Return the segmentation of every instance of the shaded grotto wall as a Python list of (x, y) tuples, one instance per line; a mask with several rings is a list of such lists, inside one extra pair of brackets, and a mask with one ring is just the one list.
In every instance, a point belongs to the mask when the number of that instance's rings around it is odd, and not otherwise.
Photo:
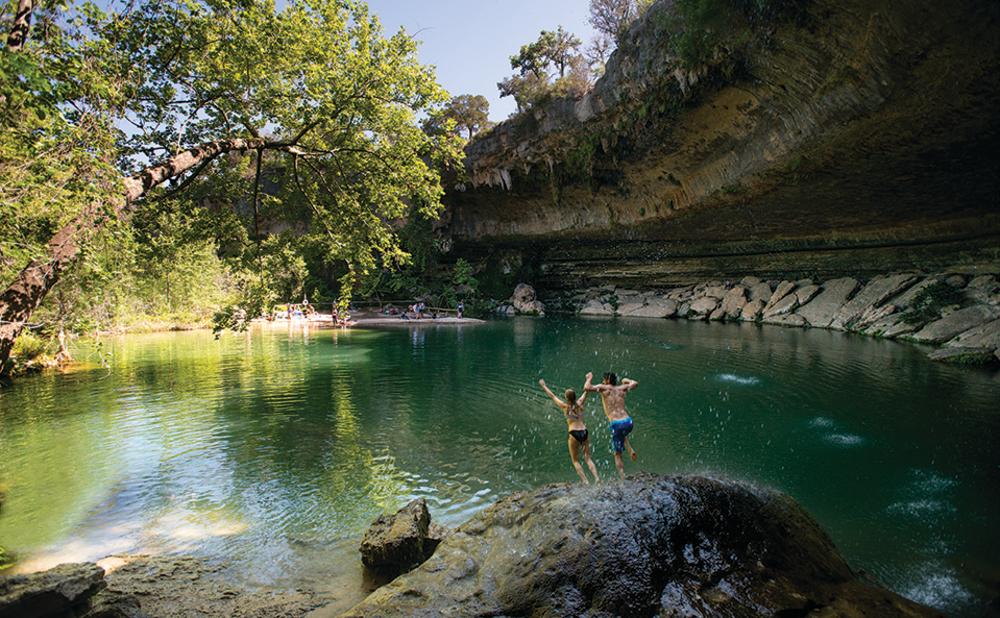
[(449, 192), (447, 232), (455, 243), (455, 255), (525, 264), (541, 286), (554, 289), (606, 284), (659, 288), (718, 276), (805, 277), (861, 276), (899, 270), (995, 270), (1000, 261), (1000, 135), (996, 102), (1000, 93), (1000, 11), (995, 3), (969, 0), (899, 2), (811, 0), (800, 17), (777, 25), (764, 44), (740, 59), (686, 73), (675, 72), (662, 35), (666, 2), (656, 4), (614, 55), (605, 76), (583, 102), (557, 101), (501, 124), (466, 148), (472, 185)]

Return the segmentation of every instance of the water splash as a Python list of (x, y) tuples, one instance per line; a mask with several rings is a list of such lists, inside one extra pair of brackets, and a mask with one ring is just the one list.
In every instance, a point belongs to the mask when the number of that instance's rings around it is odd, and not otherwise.
[(959, 581), (953, 572), (945, 567), (929, 569), (916, 575), (916, 580), (902, 591), (903, 596), (919, 603), (942, 610), (953, 610), (959, 606), (966, 605), (972, 601), (973, 596)]

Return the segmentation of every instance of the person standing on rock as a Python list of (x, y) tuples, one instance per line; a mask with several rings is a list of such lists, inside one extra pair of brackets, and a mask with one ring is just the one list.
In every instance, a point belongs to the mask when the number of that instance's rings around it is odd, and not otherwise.
[(625, 397), (628, 392), (638, 386), (638, 381), (626, 378), (619, 383), (617, 375), (612, 372), (606, 372), (601, 385), (591, 385), (593, 374), (587, 373), (584, 389), (587, 392), (599, 392), (601, 396), (604, 410), (609, 421), (612, 435), (612, 449), (614, 453), (616, 467), (621, 479), (625, 478), (622, 453), (627, 447), (632, 461), (637, 461), (637, 454), (628, 439), (633, 427), (633, 421), (625, 409)]
[[(580, 462), (581, 451), (588, 467), (596, 482), (600, 481), (596, 467), (591, 458), (589, 438), (589, 434), (583, 419), (583, 406), (587, 396), (586, 392), (578, 400), (574, 389), (566, 389), (564, 395), (567, 401), (560, 400), (547, 386), (544, 379), (540, 379), (539, 384), (545, 392), (564, 413), (568, 426), (568, 447), (572, 463), (582, 482), (589, 485), (587, 477)], [(588, 374), (588, 380), (592, 378), (592, 374)]]

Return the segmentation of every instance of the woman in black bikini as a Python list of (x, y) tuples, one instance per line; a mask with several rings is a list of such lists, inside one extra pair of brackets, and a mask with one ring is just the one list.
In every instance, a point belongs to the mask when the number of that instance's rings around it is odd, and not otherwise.
[(560, 400), (546, 385), (544, 379), (540, 379), (539, 384), (556, 405), (563, 411), (567, 421), (569, 433), (568, 446), (571, 459), (574, 467), (582, 482), (590, 484), (579, 459), (579, 454), (582, 450), (584, 459), (596, 482), (600, 480), (594, 463), (591, 458), (588, 432), (583, 419), (583, 405), (587, 396), (586, 392), (578, 400), (574, 390), (568, 388), (565, 392), (566, 402)]

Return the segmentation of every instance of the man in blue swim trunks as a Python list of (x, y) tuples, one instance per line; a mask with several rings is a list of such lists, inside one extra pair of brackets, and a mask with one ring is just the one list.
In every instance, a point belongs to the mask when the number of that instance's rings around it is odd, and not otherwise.
[(603, 383), (596, 386), (592, 385), (589, 376), (584, 386), (585, 391), (600, 393), (605, 413), (609, 421), (612, 434), (612, 448), (614, 452), (616, 467), (620, 477), (624, 480), (624, 467), (622, 455), (623, 450), (627, 449), (632, 460), (636, 462), (637, 454), (629, 442), (628, 437), (633, 428), (633, 422), (625, 409), (625, 396), (627, 392), (638, 386), (638, 382), (627, 378), (623, 379), (620, 384), (616, 374), (612, 372), (604, 373)]

